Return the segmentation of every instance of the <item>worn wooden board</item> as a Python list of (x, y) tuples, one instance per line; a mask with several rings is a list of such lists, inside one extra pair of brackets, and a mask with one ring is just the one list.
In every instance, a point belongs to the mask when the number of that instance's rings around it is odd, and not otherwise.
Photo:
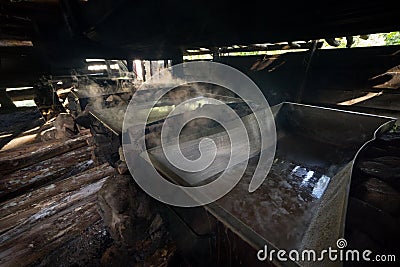
[(88, 145), (87, 140), (91, 135), (80, 135), (73, 139), (51, 141), (45, 144), (41, 143), (36, 143), (28, 145), (21, 149), (20, 148), (13, 150), (4, 151), (0, 153), (0, 175), (8, 174), (14, 171), (31, 165), (39, 162), (62, 154), (70, 151)]
[(11, 197), (56, 179), (61, 179), (72, 175), (77, 172), (82, 171), (94, 165), (94, 162), (90, 160), (92, 148), (87, 146), (79, 148), (63, 154), (21, 169), (6, 175), (0, 180), (0, 201)]
[(112, 175), (116, 172), (112, 167), (107, 164), (103, 164), (68, 178), (38, 189), (33, 192), (29, 192), (17, 197), (2, 203), (0, 207), (0, 233), (5, 232), (10, 227), (12, 227), (22, 221), (26, 218), (38, 212), (42, 209), (42, 205), (38, 205), (41, 203), (45, 203), (52, 204), (51, 200), (62, 199), (84, 186), (94, 183), (103, 177)]
[(0, 208), (0, 265), (5, 266), (25, 266), (33, 264), (51, 252), (58, 247), (63, 245), (70, 240), (79, 236), (82, 231), (100, 219), (97, 209), (97, 193), (103, 184), (111, 175), (115, 174), (115, 170), (107, 164), (104, 164), (79, 174), (57, 182), (46, 187), (42, 187), (36, 190), (32, 193), (28, 193), (3, 203)]

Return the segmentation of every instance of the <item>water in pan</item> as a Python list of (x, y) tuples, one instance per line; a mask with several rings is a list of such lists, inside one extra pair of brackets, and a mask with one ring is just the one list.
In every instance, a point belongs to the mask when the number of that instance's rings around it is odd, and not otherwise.
[(279, 248), (284, 248), (288, 249), (297, 248), (300, 244), (304, 234), (308, 227), (313, 216), (317, 206), (322, 204), (320, 200), (333, 177), (333, 168), (326, 168), (316, 165), (280, 157), (276, 157), (267, 178), (258, 190), (252, 193), (248, 193), (248, 186), (258, 160), (256, 156), (249, 160), (249, 164), (243, 177), (236, 187), (225, 196), (216, 202), (219, 205), (235, 217), (264, 238)]

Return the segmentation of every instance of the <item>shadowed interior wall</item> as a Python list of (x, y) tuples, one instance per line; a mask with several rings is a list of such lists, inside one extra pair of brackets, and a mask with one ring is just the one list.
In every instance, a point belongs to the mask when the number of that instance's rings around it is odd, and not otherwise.
[[(262, 91), (271, 105), (277, 104), (283, 101), (292, 101), (313, 104), (333, 105), (368, 95), (370, 99), (365, 100), (361, 99), (355, 101), (354, 106), (393, 111), (400, 111), (400, 46), (387, 46), (385, 47), (353, 48), (347, 49), (325, 49), (317, 50), (311, 60), (308, 73), (306, 73), (306, 68), (310, 58), (310, 51), (290, 53), (280, 55), (268, 56), (264, 59), (265, 68), (260, 64), (254, 68), (256, 62), (262, 60), (265, 56), (231, 57), (221, 57), (220, 62), (230, 65), (242, 71), (252, 78)], [(303, 86), (303, 94), (299, 93)], [(267, 59), (271, 62), (266, 63)]]

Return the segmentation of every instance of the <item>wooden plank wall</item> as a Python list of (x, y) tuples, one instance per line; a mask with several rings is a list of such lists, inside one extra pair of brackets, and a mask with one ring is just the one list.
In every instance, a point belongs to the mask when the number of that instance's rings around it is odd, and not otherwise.
[[(283, 101), (291, 101), (324, 106), (331, 106), (348, 109), (376, 112), (386, 115), (391, 113), (400, 114), (400, 46), (340, 49), (318, 49), (310, 60), (310, 51), (287, 53), (282, 55), (266, 56), (230, 57), (223, 57), (219, 60), (242, 71), (251, 77), (261, 89), (271, 105), (277, 104)], [(359, 102), (350, 106), (338, 104), (352, 99)], [(360, 97), (372, 97), (373, 93), (377, 95), (367, 100), (361, 101)], [(307, 62), (311, 62), (307, 75), (306, 73)], [(303, 95), (299, 94), (303, 86)]]

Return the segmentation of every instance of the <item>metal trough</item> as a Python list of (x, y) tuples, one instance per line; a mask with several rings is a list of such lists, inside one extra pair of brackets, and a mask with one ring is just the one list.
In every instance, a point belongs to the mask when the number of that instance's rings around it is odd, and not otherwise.
[[(203, 207), (255, 250), (250, 254), (256, 256), (255, 252), (266, 245), (270, 248), (291, 250), (315, 249), (317, 251), (331, 247), (336, 248), (336, 241), (344, 235), (346, 209), (353, 164), (359, 151), (377, 135), (389, 130), (395, 122), (394, 118), (285, 102), (271, 108), (274, 116), (277, 134), (277, 144), (275, 156), (271, 170), (262, 185), (254, 193), (249, 193), (248, 186), (258, 161), (258, 153), (252, 153), (245, 174), (233, 190), (220, 199)], [(208, 173), (196, 173), (191, 177), (186, 177), (167, 163), (158, 145), (149, 145), (148, 152), (152, 157), (154, 165), (165, 178), (178, 182), (186, 181), (193, 186), (195, 180), (206, 182), (224, 169), (222, 164), (219, 168)], [(130, 134), (122, 131), (122, 116), (127, 106), (101, 110), (91, 113), (118, 135)], [(154, 117), (148, 122), (146, 140), (154, 137), (153, 133), (161, 129), (165, 117), (171, 111), (167, 108), (172, 103), (164, 103), (165, 105), (153, 107)], [(241, 101), (221, 97), (219, 98), (241, 114), (242, 119), (248, 122), (247, 126), (251, 126), (251, 117)], [(219, 132), (213, 124), (207, 125), (202, 124), (198, 130), (194, 129), (195, 134), (184, 140), (200, 139)], [(184, 223), (195, 230), (199, 223), (192, 224), (197, 212), (190, 212), (190, 220)], [(283, 263), (275, 261), (275, 265), (285, 265), (294, 266), (300, 263), (288, 262)], [(327, 265), (340, 265), (340, 263), (323, 262)], [(313, 265), (304, 261), (301, 265)], [(179, 209), (178, 214), (186, 211)], [(198, 220), (204, 220), (200, 214)], [(188, 113), (194, 110), (190, 107)], [(235, 172), (235, 166), (230, 171)]]
[[(257, 250), (263, 248), (266, 244), (270, 248), (291, 250), (314, 249), (318, 251), (329, 247), (336, 248), (336, 241), (344, 236), (345, 217), (353, 164), (360, 149), (382, 132), (388, 131), (395, 122), (394, 118), (385, 117), (292, 103), (283, 103), (272, 108), (277, 132), (277, 147), (273, 165), (263, 184), (254, 193), (249, 193), (248, 186), (258, 159), (257, 154), (250, 159), (246, 171), (240, 182), (226, 196), (204, 207), (218, 220)], [(158, 146), (149, 150), (156, 160), (156, 168), (168, 178), (175, 181), (176, 175), (185, 180), (181, 173), (177, 172), (163, 159)], [(296, 265), (300, 263), (287, 262), (283, 265)], [(341, 263), (325, 262), (323, 264), (336, 265)], [(309, 262), (304, 262), (300, 265), (313, 265)], [(174, 177), (168, 177), (172, 169)], [(274, 262), (279, 266), (283, 263)], [(231, 172), (236, 171), (233, 166)]]

